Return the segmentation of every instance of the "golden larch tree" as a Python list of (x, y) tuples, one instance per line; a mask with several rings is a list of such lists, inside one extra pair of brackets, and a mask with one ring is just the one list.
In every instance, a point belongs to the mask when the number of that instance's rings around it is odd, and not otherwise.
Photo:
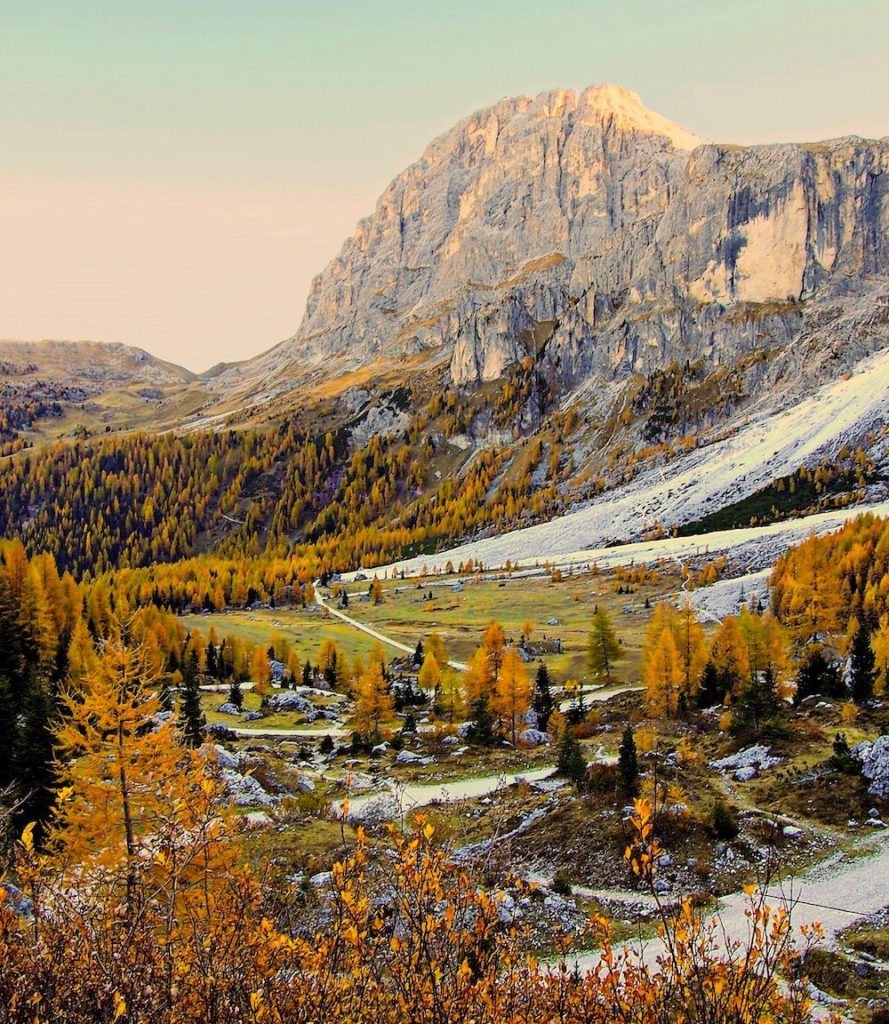
[(490, 703), (492, 711), (509, 734), (512, 745), (516, 744), (518, 726), (522, 717), (528, 710), (530, 703), (531, 687), (524, 664), (515, 648), (510, 646), (505, 652), (497, 679), (494, 685)]
[(355, 709), (352, 721), (353, 729), (362, 736), (371, 736), (379, 733), (381, 724), (392, 718), (394, 711), (393, 699), (379, 663), (373, 660), (356, 683)]
[(645, 688), (645, 697), (647, 709), (651, 715), (661, 717), (673, 715), (677, 710), (683, 679), (683, 665), (671, 630), (665, 629), (661, 633), (653, 649), (646, 655), (643, 681)]

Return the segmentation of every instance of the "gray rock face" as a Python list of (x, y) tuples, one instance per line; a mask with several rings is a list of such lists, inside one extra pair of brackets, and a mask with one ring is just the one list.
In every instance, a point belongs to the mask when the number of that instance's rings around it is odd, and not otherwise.
[[(676, 361), (705, 359), (710, 367), (734, 363), (754, 350), (784, 348), (816, 334), (838, 315), (834, 301), (850, 293), (865, 297), (889, 270), (889, 140), (840, 139), (811, 145), (736, 146), (708, 144), (645, 108), (636, 95), (614, 86), (595, 86), (578, 95), (568, 89), (505, 100), (468, 118), (433, 142), (418, 161), (394, 179), (338, 255), (314, 281), (298, 334), (254, 362), (252, 372), (333, 371), (421, 352), (448, 363), (452, 381), (466, 385), (498, 378), (508, 366), (531, 355), (550, 379), (570, 388), (591, 377), (618, 379), (632, 372), (647, 373)], [(815, 371), (819, 360), (797, 353), (792, 368)], [(854, 355), (876, 344), (867, 329)], [(861, 321), (873, 328), (874, 309), (866, 305)]]
[(863, 777), (869, 782), (868, 792), (873, 796), (885, 800), (889, 800), (889, 735), (883, 735), (872, 741), (866, 741), (859, 744), (853, 749), (852, 754), (860, 763)]

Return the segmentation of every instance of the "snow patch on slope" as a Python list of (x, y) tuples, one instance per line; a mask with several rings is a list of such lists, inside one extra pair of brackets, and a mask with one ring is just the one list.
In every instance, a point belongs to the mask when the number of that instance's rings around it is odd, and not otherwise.
[[(847, 378), (832, 382), (793, 407), (776, 413), (768, 409), (750, 416), (732, 436), (679, 457), (669, 466), (669, 476), (659, 467), (650, 468), (620, 490), (554, 520), (494, 537), (470, 542), (438, 555), (409, 559), (388, 567), (415, 573), (424, 565), (441, 568), (448, 560), (458, 563), (472, 557), (488, 565), (537, 559), (558, 560), (561, 564), (593, 556), (591, 549), (640, 536), (656, 520), (665, 528), (687, 523), (751, 495), (775, 479), (837, 451), (846, 443), (855, 443), (871, 426), (881, 426), (889, 417), (889, 350), (862, 361)], [(860, 507), (808, 518), (814, 523), (828, 522), (829, 529), (864, 510)], [(703, 538), (689, 539), (675, 546), (676, 554), (700, 548)], [(740, 535), (758, 536), (761, 531), (730, 531), (735, 543)], [(775, 524), (779, 535), (793, 528), (793, 524)]]

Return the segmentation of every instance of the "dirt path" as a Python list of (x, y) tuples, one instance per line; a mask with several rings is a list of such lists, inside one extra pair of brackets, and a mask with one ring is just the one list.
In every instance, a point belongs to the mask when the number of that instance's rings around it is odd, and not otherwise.
[[(448, 782), (404, 784), (388, 781), (386, 789), (350, 799), (350, 814), (355, 815), (373, 801), (393, 797), (399, 804), (401, 815), (430, 804), (484, 797), (503, 787), (511, 785), (521, 779), (531, 782), (542, 779), (553, 773), (555, 766), (549, 765), (541, 768), (461, 779)], [(341, 801), (334, 803), (334, 810), (338, 814)]]
[(240, 738), (267, 738), (318, 739), (328, 735), (335, 739), (341, 738), (347, 735), (346, 729), (342, 725), (331, 724), (323, 728), (300, 727), (286, 728), (261, 728), (251, 729), (243, 727), (225, 727)]
[[(876, 912), (889, 903), (889, 836), (882, 835), (876, 839), (876, 851), (856, 857), (839, 855), (813, 867), (799, 877), (771, 885), (767, 893), (769, 903), (777, 907), (785, 901), (792, 906), (792, 924), (796, 938), (800, 939), (802, 927), (819, 921), (824, 931), (826, 945), (834, 944), (838, 933), (855, 922)], [(739, 892), (720, 899), (716, 910), (721, 926), (717, 933), (717, 942), (724, 950), (726, 941), (745, 943), (749, 933), (749, 920), (745, 913), (749, 905), (746, 894)], [(661, 939), (653, 938), (642, 942), (642, 953), (646, 963), (653, 965), (665, 950)], [(596, 968), (600, 954), (592, 952), (576, 959), (581, 971)]]
[[(414, 655), (415, 648), (393, 639), (373, 628), (347, 615), (343, 612), (329, 604), (322, 596), (316, 582), (315, 591), (315, 599), (317, 604), (329, 613), (354, 628), (378, 640), (382, 643), (407, 654)], [(465, 671), (468, 667), (465, 663), (452, 660), (448, 664), (457, 671)]]

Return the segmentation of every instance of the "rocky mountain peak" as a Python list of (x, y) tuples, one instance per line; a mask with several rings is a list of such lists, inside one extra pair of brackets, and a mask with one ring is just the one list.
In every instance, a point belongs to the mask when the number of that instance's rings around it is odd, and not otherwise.
[(889, 148), (886, 143), (847, 138), (810, 145), (754, 146), (702, 145), (694, 134), (647, 109), (635, 92), (605, 83), (577, 92), (565, 89), (504, 99), (462, 121), (432, 142), (418, 160), (395, 178), (337, 256), (314, 281), (298, 333), (237, 372), (279, 392), (307, 376), (331, 376), (383, 360), (394, 366), (408, 354), (448, 364), (451, 381), (464, 386), (495, 379), (530, 355), (551, 384), (565, 392), (593, 379), (616, 380), (693, 360), (719, 366), (746, 358), (755, 350), (777, 351), (789, 345), (805, 327), (806, 310), (820, 296), (861, 290), (861, 282), (885, 276), (889, 267)]

